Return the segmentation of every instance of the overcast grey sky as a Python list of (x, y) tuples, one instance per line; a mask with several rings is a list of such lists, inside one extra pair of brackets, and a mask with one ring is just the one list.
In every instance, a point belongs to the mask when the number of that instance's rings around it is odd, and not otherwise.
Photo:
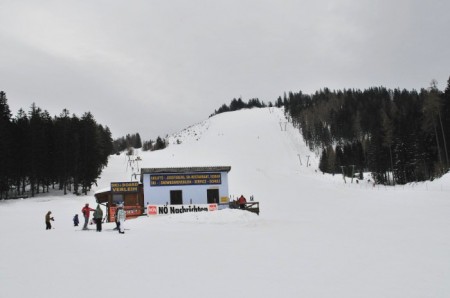
[(138, 131), (143, 139), (151, 139), (175, 132), (205, 119), (224, 103), (229, 104), (233, 98), (258, 98), (266, 102), (274, 101), (286, 91), (300, 91), (311, 93), (323, 87), (334, 89), (380, 87), (418, 89), (428, 86), (432, 79), (437, 79), (439, 89), (444, 90), (450, 74), (450, 1), (446, 0), (334, 0), (297, 1), (291, 0), (267, 1), (229, 0), (225, 1), (201, 0), (177, 1), (127, 0), (39, 0), (0, 0), (0, 89), (6, 92), (13, 116), (20, 107), (28, 111), (32, 102), (56, 116), (64, 107), (80, 116), (84, 111), (91, 111), (99, 123), (109, 126), (114, 138)]

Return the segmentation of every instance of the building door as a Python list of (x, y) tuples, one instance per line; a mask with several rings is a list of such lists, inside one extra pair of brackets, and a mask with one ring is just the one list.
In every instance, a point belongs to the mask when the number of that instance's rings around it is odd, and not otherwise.
[(137, 191), (136, 193), (128, 193), (124, 195), (124, 198), (125, 206), (138, 206), (139, 204), (138, 195)]
[(207, 202), (208, 204), (213, 203), (219, 203), (219, 189), (208, 189), (207, 192)]
[(181, 205), (183, 204), (182, 195), (182, 191), (180, 190), (173, 190), (171, 191), (170, 192), (170, 204), (173, 205)]

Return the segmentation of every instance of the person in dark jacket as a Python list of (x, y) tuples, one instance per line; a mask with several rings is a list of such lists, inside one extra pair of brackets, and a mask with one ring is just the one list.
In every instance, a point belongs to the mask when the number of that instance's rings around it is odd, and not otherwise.
[(75, 214), (74, 219), (73, 217), (74, 226), (78, 226), (79, 225), (79, 221), (78, 214)]
[(48, 211), (48, 212), (45, 217), (46, 229), (47, 230), (52, 229), (51, 222), (52, 221), (54, 221), (54, 219), (51, 215), (51, 211)]
[(103, 212), (100, 206), (100, 204), (98, 204), (93, 216), (94, 220), (96, 224), (97, 232), (101, 232), (102, 230), (102, 226)]

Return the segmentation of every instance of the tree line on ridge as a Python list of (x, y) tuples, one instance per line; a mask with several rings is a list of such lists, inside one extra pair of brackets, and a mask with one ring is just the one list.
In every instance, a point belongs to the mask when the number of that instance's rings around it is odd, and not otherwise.
[[(311, 95), (300, 92), (290, 92), (279, 97), (273, 105), (270, 101), (268, 106), (284, 107), (286, 116), (301, 133), (310, 149), (320, 156), (319, 168), (322, 172), (334, 174), (341, 173), (347, 176), (356, 176), (362, 179), (364, 172), (371, 172), (376, 183), (387, 184), (403, 184), (416, 181), (434, 180), (449, 171), (450, 163), (448, 151), (450, 143), (450, 78), (444, 92), (438, 90), (436, 81), (432, 81), (429, 88), (423, 88), (419, 91), (413, 90), (389, 89), (382, 87), (375, 87), (362, 90), (357, 89), (331, 90), (324, 88)], [(251, 107), (240, 99), (233, 99), (229, 106), (224, 105), (213, 114)], [(259, 107), (266, 107), (263, 101)]]

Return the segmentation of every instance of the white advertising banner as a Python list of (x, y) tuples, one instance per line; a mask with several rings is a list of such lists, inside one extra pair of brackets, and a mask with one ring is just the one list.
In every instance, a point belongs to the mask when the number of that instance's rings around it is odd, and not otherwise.
[(147, 215), (162, 215), (177, 214), (192, 213), (210, 211), (214, 211), (218, 210), (218, 204), (197, 204), (193, 205), (147, 205)]

